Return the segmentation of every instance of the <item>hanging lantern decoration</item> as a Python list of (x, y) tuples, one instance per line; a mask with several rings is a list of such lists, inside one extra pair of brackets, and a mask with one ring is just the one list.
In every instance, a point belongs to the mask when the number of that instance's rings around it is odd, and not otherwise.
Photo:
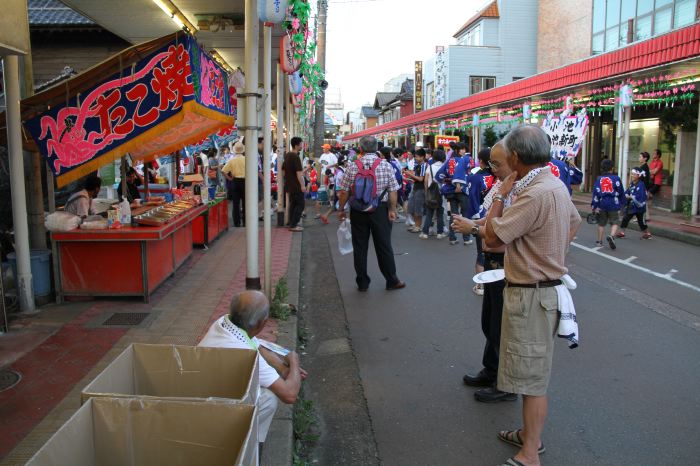
[(303, 84), (302, 79), (299, 73), (295, 71), (288, 76), (290, 92), (293, 95), (300, 95), (303, 89)]
[(265, 23), (269, 23), (278, 24), (285, 20), (288, 4), (288, 0), (258, 0), (258, 12), (260, 20)]
[(620, 105), (625, 108), (631, 107), (633, 103), (633, 89), (629, 84), (625, 84), (627, 85), (622, 86), (619, 91)]
[(281, 38), (280, 45), (280, 65), (283, 72), (287, 74), (291, 74), (298, 70), (301, 64), (301, 58), (295, 58), (295, 50), (291, 35), (286, 34)]
[(531, 118), (531, 107), (529, 103), (524, 103), (526, 104), (523, 104), (522, 112), (522, 116), (525, 123), (529, 122)]

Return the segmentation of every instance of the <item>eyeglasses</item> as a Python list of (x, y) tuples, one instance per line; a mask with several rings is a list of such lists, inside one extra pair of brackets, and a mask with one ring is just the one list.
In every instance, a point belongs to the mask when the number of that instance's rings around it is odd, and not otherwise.
[(499, 168), (499, 164), (497, 164), (489, 160), (488, 165), (492, 170), (497, 170)]

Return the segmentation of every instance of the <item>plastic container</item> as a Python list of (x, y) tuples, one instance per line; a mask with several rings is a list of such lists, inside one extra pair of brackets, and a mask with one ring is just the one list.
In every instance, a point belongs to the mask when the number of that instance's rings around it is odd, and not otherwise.
[(216, 192), (216, 186), (212, 186), (208, 188), (209, 192), (209, 199), (212, 200), (215, 198)]
[[(30, 259), (34, 296), (41, 297), (49, 295), (51, 291), (51, 266), (50, 261), (51, 251), (48, 249), (34, 249), (30, 251)], [(12, 252), (7, 255), (8, 262), (10, 263), (15, 277), (17, 277), (17, 272), (16, 253)]]

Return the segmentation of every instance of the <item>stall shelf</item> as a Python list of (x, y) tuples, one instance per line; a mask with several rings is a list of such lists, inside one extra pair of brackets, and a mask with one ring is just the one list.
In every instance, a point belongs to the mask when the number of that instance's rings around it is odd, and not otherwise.
[(127, 226), (119, 229), (99, 230), (76, 230), (51, 234), (57, 263), (57, 302), (62, 302), (65, 296), (141, 296), (147, 303), (153, 291), (177, 270), (193, 251), (193, 221), (207, 210), (209, 206), (197, 206), (161, 226)]

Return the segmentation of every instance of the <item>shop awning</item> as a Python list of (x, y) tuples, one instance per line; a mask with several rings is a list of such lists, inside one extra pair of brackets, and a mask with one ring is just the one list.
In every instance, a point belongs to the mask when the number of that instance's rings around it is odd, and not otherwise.
[(373, 135), (435, 121), (450, 116), (455, 116), (473, 111), (478, 109), (565, 89), (567, 88), (627, 74), (700, 56), (700, 24), (696, 24), (604, 54), (592, 57), (569, 65), (479, 93), (460, 100), (402, 118), (392, 122), (343, 137), (343, 141), (351, 141), (367, 135)]
[(24, 126), (31, 137), (26, 140), (30, 149), (38, 150), (46, 159), (56, 178), (59, 187), (77, 179), (128, 153), (135, 159), (147, 160), (174, 151), (234, 124), (233, 110), (230, 102), (226, 72), (187, 34), (179, 32), (128, 49), (67, 81), (22, 101)]

